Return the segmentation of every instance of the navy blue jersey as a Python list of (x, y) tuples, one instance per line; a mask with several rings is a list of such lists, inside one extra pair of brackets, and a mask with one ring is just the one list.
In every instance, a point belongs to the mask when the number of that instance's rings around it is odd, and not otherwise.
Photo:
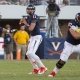
[[(68, 29), (68, 34), (66, 40), (68, 42), (74, 45), (80, 44), (80, 39), (75, 39), (71, 34), (69, 30)], [(70, 22), (69, 22), (68, 26), (70, 27), (68, 28), (77, 29), (79, 26), (80, 28), (80, 25), (74, 20)]]
[(34, 30), (30, 32), (31, 36), (40, 35), (40, 31), (39, 27), (40, 29), (39, 21), (39, 17), (35, 14), (31, 15), (28, 15), (26, 21), (27, 19), (27, 21), (29, 25), (34, 22), (36, 24), (34, 29), (32, 29)]

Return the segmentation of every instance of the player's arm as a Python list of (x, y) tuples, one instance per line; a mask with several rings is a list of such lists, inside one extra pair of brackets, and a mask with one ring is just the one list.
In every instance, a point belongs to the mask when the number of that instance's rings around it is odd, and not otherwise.
[(75, 39), (79, 39), (80, 37), (80, 33), (76, 31), (78, 29), (73, 21), (68, 23), (69, 31), (71, 34)]
[(33, 18), (31, 23), (28, 29), (30, 30), (28, 31), (33, 31), (33, 29), (34, 29), (39, 18), (37, 16), (33, 15)]
[(33, 20), (28, 29), (30, 30), (28, 31), (33, 31), (33, 29), (34, 29), (36, 25), (36, 21), (34, 20)]
[(28, 23), (26, 19), (24, 18), (22, 18), (19, 23), (20, 24), (24, 23), (28, 28), (29, 31), (32, 31), (34, 28), (36, 24), (36, 19), (33, 19), (30, 25)]
[(69, 30), (72, 36), (76, 39), (80, 39), (80, 32), (76, 32), (78, 31), (72, 29), (71, 27)]

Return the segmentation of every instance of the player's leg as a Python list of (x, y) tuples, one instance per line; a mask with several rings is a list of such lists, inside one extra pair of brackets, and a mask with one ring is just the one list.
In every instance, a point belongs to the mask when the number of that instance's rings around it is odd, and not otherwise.
[(35, 54), (39, 46), (42, 41), (42, 36), (36, 36), (32, 39), (34, 40), (30, 43), (34, 44), (31, 49), (32, 49), (34, 50), (30, 50), (27, 55), (35, 60), (37, 65), (38, 65), (39, 68), (41, 68), (41, 70), (46, 67), (44, 65), (42, 62), (39, 57)]
[(41, 71), (41, 74), (43, 74), (47, 69), (42, 62), (39, 57), (35, 54), (39, 46), (42, 41), (42, 36), (38, 36), (34, 39), (36, 39), (36, 43), (34, 47), (34, 51), (33, 49), (34, 53), (32, 54), (33, 56), (32, 57), (36, 60), (36, 64), (37, 64)]
[(26, 53), (27, 57), (32, 65), (33, 67), (33, 69), (38, 69), (38, 65), (37, 67), (35, 60), (29, 55), (32, 55), (33, 49), (33, 48), (35, 41), (34, 42), (33, 37), (31, 37), (29, 41), (28, 48)]
[(54, 77), (58, 72), (64, 65), (66, 62), (60, 59), (56, 64), (55, 68), (53, 70), (48, 76), (50, 77)]
[(33, 54), (32, 57), (33, 58), (35, 59), (35, 62), (40, 70), (40, 73), (38, 74), (43, 74), (47, 69), (42, 62), (38, 56)]
[[(28, 48), (28, 50), (26, 54), (29, 60), (33, 67), (33, 71), (31, 71), (37, 74), (38, 74), (39, 68), (37, 65), (36, 60), (37, 59), (39, 59), (39, 57), (35, 55), (35, 50), (34, 52), (35, 48), (34, 48), (37, 41), (36, 40), (34, 37), (31, 37), (29, 41)], [(34, 55), (33, 56), (33, 54), (34, 54)], [(36, 59), (35, 60), (35, 58), (36, 58)]]
[(70, 44), (66, 42), (65, 41), (63, 52), (61, 53), (59, 61), (57, 62), (55, 67), (52, 72), (47, 76), (52, 77), (54, 77), (58, 72), (64, 65), (67, 61), (69, 57), (73, 51), (73, 46)]
[(35, 43), (33, 48), (33, 52), (31, 56), (35, 59), (37, 64), (39, 67), (44, 66), (39, 57), (35, 54), (38, 48), (42, 41), (42, 36), (38, 36), (34, 37), (34, 39)]
[(27, 56), (29, 60), (33, 67), (32, 71), (27, 74), (38, 74), (39, 73), (39, 69), (37, 65), (36, 66), (36, 61), (32, 58), (28, 56)]
[(79, 44), (75, 46), (74, 46), (73, 50), (75, 50), (73, 51), (77, 53), (77, 59), (79, 59), (80, 57), (80, 44)]
[(75, 46), (74, 46), (73, 50), (75, 51), (73, 52), (76, 52), (80, 54), (80, 44)]

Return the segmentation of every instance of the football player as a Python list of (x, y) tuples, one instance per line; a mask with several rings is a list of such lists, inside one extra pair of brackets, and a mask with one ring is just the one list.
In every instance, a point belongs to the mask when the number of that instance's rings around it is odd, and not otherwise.
[(55, 67), (52, 72), (47, 76), (52, 77), (54, 77), (58, 72), (65, 64), (67, 61), (69, 57), (73, 52), (77, 52), (80, 53), (80, 32), (76, 30), (80, 28), (80, 13), (77, 13), (75, 17), (75, 21), (74, 19), (73, 21), (69, 22), (68, 27), (69, 27), (68, 32), (65, 43), (64, 44), (64, 48), (60, 56), (60, 58), (58, 62), (57, 62)]
[(31, 75), (33, 73), (34, 74), (43, 74), (47, 69), (42, 62), (39, 57), (35, 54), (37, 50), (43, 39), (40, 33), (40, 29), (38, 28), (40, 28), (39, 23), (39, 18), (35, 13), (35, 6), (31, 4), (27, 6), (26, 11), (28, 15), (26, 16), (28, 17), (24, 17), (20, 22), (20, 25), (22, 23), (26, 24), (25, 25), (28, 29), (30, 33), (30, 37), (28, 46), (28, 50), (27, 50), (26, 54), (33, 67), (33, 69), (32, 73), (30, 73)]

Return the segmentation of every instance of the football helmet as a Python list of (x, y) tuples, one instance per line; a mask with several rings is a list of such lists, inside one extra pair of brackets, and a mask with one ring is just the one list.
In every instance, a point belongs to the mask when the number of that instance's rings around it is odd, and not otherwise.
[(80, 13), (77, 13), (75, 17), (76, 22), (80, 25)]
[(35, 6), (31, 4), (27, 6), (26, 10), (28, 14), (33, 14), (35, 11)]
[(30, 10), (35, 10), (35, 6), (31, 4), (27, 6), (27, 10), (32, 9)]

